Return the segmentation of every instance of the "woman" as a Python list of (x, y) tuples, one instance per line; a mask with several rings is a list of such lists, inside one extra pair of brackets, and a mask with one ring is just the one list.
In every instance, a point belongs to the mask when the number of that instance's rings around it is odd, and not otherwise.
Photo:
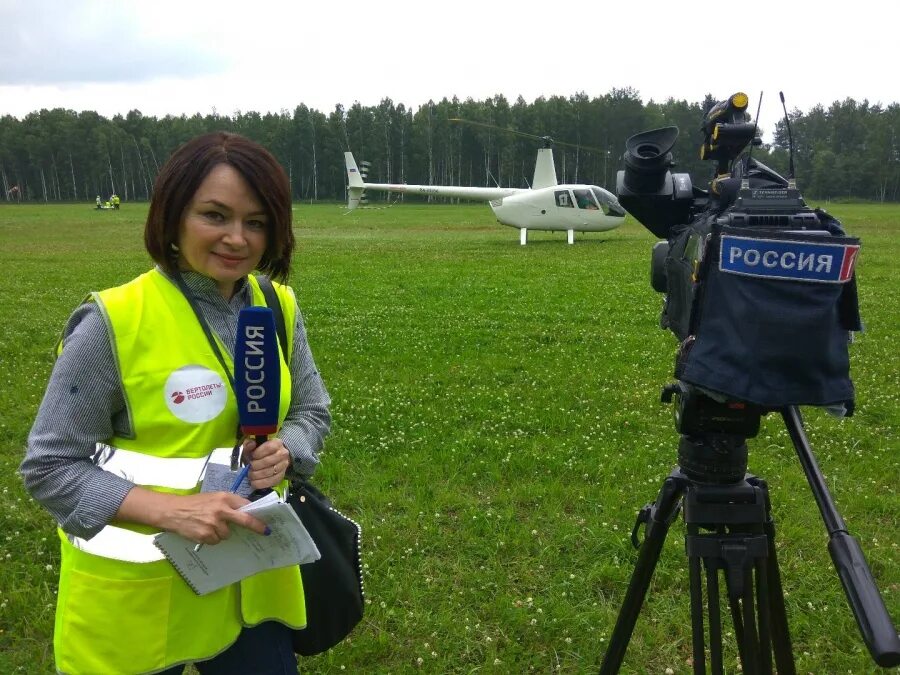
[(306, 625), (300, 570), (296, 566), (263, 572), (206, 596), (196, 596), (151, 542), (154, 534), (165, 529), (210, 546), (229, 536), (229, 528), (246, 527), (264, 535), (266, 524), (238, 510), (248, 500), (228, 492), (200, 492), (200, 480), (212, 450), (243, 442), (244, 459), (250, 462), (249, 481), (253, 489), (274, 488), (291, 475), (310, 476), (330, 426), (329, 397), (316, 369), (292, 290), (274, 283), (285, 316), (290, 352), (289, 366), (283, 363), (279, 435), (259, 445), (237, 437), (237, 408), (229, 377), (238, 311), (247, 305), (265, 305), (253, 269), (284, 282), (289, 272), (293, 245), (290, 192), (286, 174), (267, 150), (239, 135), (217, 132), (193, 139), (176, 150), (157, 178), (145, 227), (145, 245), (157, 267), (124, 285), (93, 294), (70, 316), (21, 469), (28, 490), (59, 522), (62, 556), (54, 639), (57, 670), (64, 673), (181, 673), (185, 663), (194, 663), (202, 674), (297, 673), (290, 632)]

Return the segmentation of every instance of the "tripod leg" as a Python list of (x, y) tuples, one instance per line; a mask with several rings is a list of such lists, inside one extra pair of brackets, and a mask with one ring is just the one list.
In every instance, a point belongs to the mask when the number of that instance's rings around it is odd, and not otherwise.
[[(692, 631), (693, 670), (696, 675), (703, 675), (705, 671), (705, 657), (703, 611), (703, 597), (701, 579), (701, 558), (697, 555), (690, 554), (688, 562), (689, 566), (690, 596)], [(690, 525), (687, 529), (689, 537), (698, 535), (698, 529), (696, 525)], [(711, 603), (712, 597), (711, 593), (708, 598)]]
[(777, 558), (774, 537), (774, 524), (770, 521), (765, 527), (768, 537), (767, 573), (773, 648), (776, 667), (779, 674), (791, 675), (795, 674), (795, 666), (780, 574)]
[(772, 671), (771, 636), (770, 627), (770, 616), (771, 606), (769, 600), (768, 578), (766, 562), (758, 559), (755, 564), (756, 584), (756, 597), (758, 612), (758, 623), (761, 664), (761, 672), (765, 675), (770, 675)]
[(743, 673), (750, 675), (755, 675), (759, 672), (758, 667), (758, 643), (756, 629), (756, 618), (754, 611), (752, 578), (749, 571), (744, 571), (743, 588), (741, 595), (735, 596), (729, 591), (729, 604), (735, 635), (735, 640)]
[(600, 670), (601, 675), (613, 675), (619, 671), (628, 645), (670, 525), (676, 514), (685, 485), (679, 480), (670, 476), (664, 482), (647, 522), (646, 532), (635, 567), (603, 660)]
[(766, 480), (753, 477), (752, 482), (762, 490), (765, 499), (766, 521), (763, 528), (767, 539), (766, 575), (768, 590), (769, 615), (772, 640), (772, 645), (776, 668), (779, 675), (792, 675), (796, 672), (780, 574), (775, 545), (775, 526), (771, 514), (771, 507)]
[(760, 672), (759, 642), (757, 636), (752, 567), (744, 569), (744, 591), (741, 598), (741, 605), (743, 614), (744, 636), (744, 646), (742, 659), (743, 673), (755, 674)]
[(709, 634), (709, 641), (711, 668), (713, 673), (724, 673), (723, 661), (721, 617), (718, 571), (718, 566), (712, 561), (706, 561), (708, 604), (708, 611), (710, 627)]
[(741, 607), (738, 600), (729, 594), (729, 605), (732, 622), (735, 633), (735, 639), (739, 654), (739, 657), (742, 664), (746, 662), (744, 649), (745, 649), (743, 620), (741, 611)]

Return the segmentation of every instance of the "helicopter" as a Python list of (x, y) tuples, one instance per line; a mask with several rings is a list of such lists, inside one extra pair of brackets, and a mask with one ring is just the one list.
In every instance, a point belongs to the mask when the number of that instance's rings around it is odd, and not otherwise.
[[(552, 150), (553, 141), (548, 137), (538, 137), (511, 130), (504, 131), (542, 140), (545, 146), (538, 150), (531, 188), (476, 187), (370, 183), (365, 182), (351, 152), (344, 152), (348, 183), (348, 213), (358, 207), (366, 190), (416, 195), (454, 198), (488, 202), (499, 223), (520, 229), (520, 245), (526, 245), (528, 230), (566, 231), (568, 244), (574, 244), (574, 231), (600, 232), (615, 229), (623, 223), (626, 214), (614, 194), (598, 186), (582, 184), (558, 184)], [(494, 128), (476, 122), (454, 119), (452, 121)]]

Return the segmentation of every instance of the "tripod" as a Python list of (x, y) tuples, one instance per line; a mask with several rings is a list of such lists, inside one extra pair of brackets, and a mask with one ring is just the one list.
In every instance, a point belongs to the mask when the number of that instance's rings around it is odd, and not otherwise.
[[(773, 656), (778, 673), (793, 675), (795, 669), (774, 541), (775, 531), (766, 482), (748, 473), (725, 482), (709, 482), (701, 464), (692, 462), (695, 457), (726, 456), (730, 466), (745, 467), (747, 450), (743, 438), (733, 439), (722, 454), (722, 444), (712, 448), (703, 436), (691, 438), (683, 435), (678, 455), (682, 466), (675, 468), (663, 484), (655, 503), (640, 510), (632, 534), (632, 543), (641, 549), (599, 672), (603, 675), (618, 673), (668, 531), (682, 507), (687, 532), (686, 547), (689, 565), (693, 663), (694, 675), (706, 674), (702, 566), (705, 570), (711, 673), (724, 674), (720, 598), (719, 570), (723, 574), (739, 655), (745, 674), (772, 673)], [(857, 541), (847, 533), (845, 525), (834, 504), (809, 445), (798, 408), (791, 406), (780, 411), (829, 533), (829, 550), (858, 626), (876, 664), (885, 667), (900, 664), (900, 641)], [(640, 544), (636, 535), (642, 523), (646, 525), (645, 540)]]

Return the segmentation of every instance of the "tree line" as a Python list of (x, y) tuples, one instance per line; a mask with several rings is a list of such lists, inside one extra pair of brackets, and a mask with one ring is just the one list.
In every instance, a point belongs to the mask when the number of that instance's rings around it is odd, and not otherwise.
[[(42, 110), (20, 118), (0, 117), (0, 187), (6, 202), (90, 201), (116, 193), (125, 201), (148, 200), (159, 167), (177, 146), (198, 134), (222, 129), (242, 134), (267, 146), (287, 170), (295, 200), (343, 200), (345, 195), (344, 150), (352, 150), (358, 162), (367, 161), (369, 182), (527, 187), (531, 180), (540, 136), (556, 140), (555, 157), (560, 182), (596, 184), (613, 191), (626, 137), (641, 131), (675, 124), (682, 131), (673, 150), (679, 172), (690, 172), (695, 185), (705, 186), (714, 166), (699, 159), (700, 119), (716, 99), (709, 94), (700, 102), (671, 99), (643, 104), (638, 92), (626, 87), (592, 99), (583, 93), (510, 103), (502, 94), (482, 101), (446, 99), (413, 109), (385, 97), (377, 106), (337, 106), (328, 114), (301, 105), (278, 113), (236, 112), (231, 115), (145, 116), (137, 109), (108, 119), (92, 111)], [(808, 198), (900, 201), (900, 104), (874, 105), (849, 99), (790, 113), (798, 185)], [(783, 119), (772, 132), (774, 142), (753, 150), (754, 156), (784, 174), (788, 166), (788, 130)], [(454, 122), (456, 118), (499, 128)]]

